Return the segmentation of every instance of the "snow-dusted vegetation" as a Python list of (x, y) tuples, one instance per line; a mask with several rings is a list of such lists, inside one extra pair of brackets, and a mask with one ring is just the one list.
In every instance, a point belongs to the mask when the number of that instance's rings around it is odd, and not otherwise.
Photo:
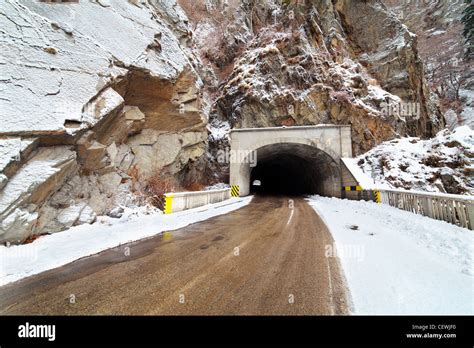
[(435, 192), (472, 195), (474, 191), (473, 161), (474, 155), (474, 131), (468, 126), (457, 127), (454, 131), (444, 130), (438, 133), (435, 138), (423, 140), (415, 137), (396, 139), (382, 143), (356, 159), (357, 163), (368, 176), (372, 177), (376, 184), (388, 185), (388, 187)]

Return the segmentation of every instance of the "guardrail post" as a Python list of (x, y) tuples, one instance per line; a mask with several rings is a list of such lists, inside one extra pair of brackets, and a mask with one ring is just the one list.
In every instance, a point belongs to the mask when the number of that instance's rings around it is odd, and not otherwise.
[(381, 194), (379, 190), (374, 190), (375, 202), (377, 203), (381, 203)]
[(433, 218), (433, 211), (432, 204), (430, 204), (431, 200), (429, 198), (425, 197), (423, 197), (421, 201), (421, 203), (423, 210), (423, 215), (427, 216), (428, 217)]
[(173, 195), (169, 194), (165, 194), (164, 199), (164, 208), (163, 210), (164, 214), (171, 214), (172, 212), (172, 205)]
[(459, 218), (460, 225), (465, 228), (468, 228), (469, 224), (469, 222), (468, 218), (466, 214), (466, 204), (465, 204), (462, 202), (455, 202), (455, 212)]
[(469, 222), (469, 226), (467, 227), (471, 230), (474, 230), (474, 203), (466, 203), (466, 207), (467, 215)]

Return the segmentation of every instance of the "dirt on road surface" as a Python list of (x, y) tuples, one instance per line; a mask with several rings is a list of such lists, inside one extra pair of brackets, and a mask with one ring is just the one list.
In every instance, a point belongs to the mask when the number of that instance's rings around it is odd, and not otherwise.
[(348, 314), (348, 296), (337, 257), (325, 257), (326, 245), (333, 245), (333, 240), (326, 226), (312, 208), (301, 198), (294, 198), (294, 209), (289, 208), (289, 197), (264, 197), (256, 196), (250, 204), (236, 211), (197, 223), (176, 231), (161, 234), (155, 237), (121, 246), (0, 288), (0, 314), (73, 314), (218, 315), (295, 315)]

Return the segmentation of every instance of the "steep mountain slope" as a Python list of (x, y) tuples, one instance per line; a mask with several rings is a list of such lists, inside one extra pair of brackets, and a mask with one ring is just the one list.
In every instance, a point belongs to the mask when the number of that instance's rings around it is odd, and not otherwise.
[[(422, 64), (418, 56), (416, 38), (380, 1), (320, 1), (286, 2), (281, 6), (277, 0), (257, 3), (250, 9), (238, 8), (232, 11), (232, 22), (253, 23), (252, 29), (247, 23), (247, 28), (228, 26), (221, 35), (226, 39), (218, 44), (221, 51), (227, 51), (226, 43), (231, 41), (235, 58), (215, 68), (216, 74), (220, 79), (219, 91), (216, 95), (215, 108), (210, 112), (211, 128), (216, 130), (218, 146), (223, 134), (217, 130), (232, 127), (250, 127), (317, 124), (322, 123), (351, 124), (353, 128), (353, 146), (355, 153), (362, 153), (384, 140), (397, 136), (409, 135), (427, 137), (432, 136), (443, 127), (444, 122), (436, 107), (430, 100), (430, 93), (425, 82)], [(401, 118), (389, 113), (383, 113), (383, 105), (417, 103), (420, 112), (414, 117)], [(200, 42), (217, 34), (212, 29), (212, 21), (207, 22), (208, 29), (198, 31)], [(201, 50), (201, 56), (209, 57), (212, 49)], [(243, 37), (249, 38), (243, 43)]]

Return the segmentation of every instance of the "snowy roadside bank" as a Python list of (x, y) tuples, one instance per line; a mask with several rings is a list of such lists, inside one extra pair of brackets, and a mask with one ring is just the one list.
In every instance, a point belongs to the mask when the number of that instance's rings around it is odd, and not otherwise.
[(250, 203), (252, 196), (241, 198), (233, 198), (229, 200), (192, 209), (168, 215), (159, 214), (145, 215), (136, 211), (127, 211), (119, 220), (107, 217), (101, 217), (99, 221), (91, 225), (81, 225), (62, 232), (44, 236), (30, 244), (9, 246), (11, 247), (0, 246), (0, 285), (4, 285), (41, 272), (61, 266), (81, 258), (98, 253), (104, 250), (130, 242), (153, 236), (163, 232), (179, 229), (193, 223), (201, 221), (236, 210)]
[(444, 222), (417, 215), (382, 204), (313, 196), (308, 199), (309, 203), (325, 221), (333, 236), (336, 246), (336, 252), (332, 249), (332, 253), (340, 258), (352, 298), (355, 314), (474, 314), (474, 266), (473, 262), (474, 248), (474, 232)]

